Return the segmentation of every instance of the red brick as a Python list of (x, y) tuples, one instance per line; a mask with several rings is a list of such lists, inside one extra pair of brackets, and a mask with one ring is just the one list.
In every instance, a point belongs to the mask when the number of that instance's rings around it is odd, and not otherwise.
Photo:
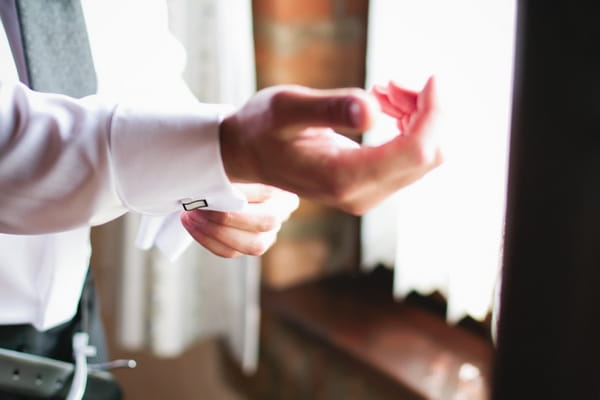
[(278, 56), (264, 48), (257, 54), (258, 78), (259, 87), (263, 87), (286, 83), (293, 83), (317, 88), (352, 87), (362, 87), (364, 83), (364, 66), (363, 62), (364, 52), (360, 45), (350, 44), (341, 45), (327, 41), (322, 41), (318, 43), (313, 43), (302, 51), (288, 56)]
[(344, 15), (349, 16), (347, 15), (359, 16), (363, 16), (367, 15), (369, 6), (369, 0), (345, 0), (340, 2), (342, 5), (337, 7), (341, 7)]
[[(366, 44), (367, 0), (253, 0), (257, 81), (259, 88), (280, 84), (299, 84), (316, 88), (364, 86)], [(279, 240), (263, 258), (263, 282), (272, 287), (285, 287), (301, 282), (318, 278), (340, 270), (341, 266), (356, 263), (356, 239), (358, 235), (358, 226), (350, 216), (340, 216), (339, 211), (303, 200), (300, 208), (285, 226)], [(309, 234), (286, 236), (285, 232), (303, 230), (306, 225), (314, 226)]]
[(312, 20), (325, 20), (333, 17), (334, 8), (332, 0), (253, 0), (253, 11), (256, 19), (264, 18), (274, 20), (283, 23), (287, 23), (295, 21)]
[(256, 28), (256, 54), (258, 85), (262, 87), (283, 83), (294, 83), (321, 88), (348, 86), (360, 86), (364, 85), (365, 43), (365, 23), (356, 17), (335, 21), (327, 21), (316, 24), (286, 25), (261, 23)]

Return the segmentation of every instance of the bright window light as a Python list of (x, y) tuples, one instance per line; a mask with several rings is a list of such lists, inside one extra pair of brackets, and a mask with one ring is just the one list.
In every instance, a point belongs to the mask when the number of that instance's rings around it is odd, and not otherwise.
[[(413, 186), (401, 191), (363, 219), (363, 264), (367, 269), (381, 263), (395, 268), (394, 294), (400, 298), (415, 290), (423, 294), (439, 291), (448, 298), (448, 321), (456, 321), (467, 315), (483, 320), (490, 309), (501, 255), (506, 189), (507, 153), (511, 101), (515, 19), (515, 1), (469, 0), (446, 1), (440, 0), (371, 0), (369, 23), (367, 78), (368, 84), (385, 84), (389, 79), (413, 89), (420, 89), (431, 74), (435, 75), (439, 94), (440, 115), (436, 127), (445, 157), (444, 165)], [(374, 144), (387, 140), (395, 133), (394, 121), (383, 118), (365, 138), (367, 143)]]

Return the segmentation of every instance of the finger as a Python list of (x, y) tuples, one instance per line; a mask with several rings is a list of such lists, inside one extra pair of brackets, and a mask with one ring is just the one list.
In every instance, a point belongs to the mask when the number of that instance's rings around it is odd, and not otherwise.
[(392, 104), (397, 108), (402, 111), (406, 113), (411, 113), (416, 110), (417, 106), (418, 93), (407, 89), (403, 88), (396, 83), (392, 81), (388, 85), (389, 88), (388, 92), (388, 96)]
[(389, 96), (387, 87), (376, 86), (372, 89), (372, 93), (379, 103), (383, 112), (388, 115), (396, 119), (396, 124), (399, 130), (400, 134), (404, 133), (409, 122), (411, 114), (403, 112), (397, 107), (390, 102)]
[(385, 112), (393, 116), (409, 114), (415, 111), (417, 101), (418, 93), (401, 87), (397, 84), (391, 81), (388, 86), (376, 85), (371, 89), (371, 93), (375, 96), (382, 106), (385, 106), (384, 112)]
[(267, 200), (272, 197), (277, 189), (271, 186), (255, 183), (237, 183), (233, 185), (240, 190), (245, 196), (248, 202), (251, 203), (263, 202)]
[(422, 91), (419, 93), (417, 101), (417, 107), (418, 111), (414, 114), (414, 118), (411, 120), (408, 128), (415, 140), (424, 140), (432, 137), (435, 130), (430, 128), (433, 122), (433, 115), (437, 108), (436, 99), (436, 86), (434, 77), (432, 75), (426, 83)]
[(436, 100), (436, 84), (435, 77), (431, 76), (426, 83), (423, 89), (419, 94), (417, 103), (419, 108), (422, 109), (432, 110), (437, 107)]
[(408, 124), (409, 124), (410, 120), (408, 117), (403, 117), (405, 118), (401, 118), (397, 119), (397, 126), (401, 134), (403, 134), (406, 132)]
[(406, 114), (392, 104), (388, 96), (388, 95), (376, 90), (373, 90), (373, 95), (377, 100), (380, 106), (382, 111), (386, 114), (394, 118), (403, 118)]
[(441, 154), (436, 136), (437, 131), (434, 125), (436, 113), (435, 86), (435, 81), (433, 77), (428, 79), (424, 88), (419, 94), (417, 101), (417, 111), (412, 114), (411, 117), (404, 126), (404, 135), (398, 137), (387, 144), (392, 149), (395, 147), (408, 156), (408, 161), (413, 164), (413, 167), (419, 170), (429, 170), (439, 165), (442, 161)]
[[(433, 127), (436, 109), (435, 94), (435, 79), (430, 78), (417, 99), (417, 109), (407, 124), (404, 120), (399, 120), (399, 128), (403, 129), (405, 134), (398, 136), (390, 141), (379, 146), (369, 147), (364, 147), (353, 153), (348, 153), (350, 158), (344, 163), (351, 169), (354, 176), (362, 176), (362, 180), (370, 180), (378, 182), (387, 177), (401, 176), (405, 172), (404, 176), (397, 181), (410, 182), (422, 175), (426, 171), (435, 167), (441, 162), (441, 156), (435, 136), (435, 127)], [(368, 164), (368, 169), (360, 169)]]
[(201, 214), (201, 218), (204, 218), (216, 224), (250, 232), (267, 232), (278, 228), (281, 223), (275, 215), (266, 213), (252, 212), (252, 205), (249, 205), (248, 210), (251, 210), (243, 213), (239, 212), (227, 212), (209, 211), (195, 210), (190, 212), (194, 213)]
[(291, 86), (281, 89), (273, 95), (272, 102), (275, 117), (280, 127), (289, 127), (300, 129), (319, 126), (324, 127), (330, 127), (337, 130), (349, 130), (359, 132), (368, 129), (372, 124), (375, 112), (373, 101), (365, 91), (360, 89), (346, 89), (320, 90)]
[(376, 84), (372, 86), (371, 91), (372, 92), (374, 92), (385, 95), (386, 97), (389, 93), (389, 89), (387, 85), (385, 86), (380, 84)]
[(298, 196), (292, 193), (278, 189), (273, 188), (273, 196), (263, 202), (251, 203), (241, 212), (223, 212), (204, 210), (194, 210), (189, 212), (199, 214), (215, 223), (251, 232), (266, 232), (279, 229), (282, 223), (289, 218), (292, 212), (296, 210), (299, 205), (299, 200)]
[(259, 256), (263, 254), (273, 243), (277, 234), (277, 230), (259, 233), (245, 231), (215, 223), (205, 218), (203, 214), (197, 213), (188, 213), (182, 216), (182, 222), (186, 228), (199, 243), (203, 244), (208, 242), (212, 245), (211, 249), (216, 248), (217, 250), (224, 249), (231, 249), (237, 252), (248, 255)]
[(373, 94), (378, 100), (380, 99), (384, 99), (388, 102), (390, 102), (389, 99), (389, 90), (387, 86), (379, 85), (375, 85), (371, 88), (370, 93)]
[(198, 227), (198, 225), (190, 220), (189, 216), (186, 216), (186, 213), (182, 213), (181, 220), (182, 224), (185, 228), (196, 241), (212, 253), (223, 258), (233, 258), (241, 256), (242, 254), (234, 249), (209, 236), (204, 234)]

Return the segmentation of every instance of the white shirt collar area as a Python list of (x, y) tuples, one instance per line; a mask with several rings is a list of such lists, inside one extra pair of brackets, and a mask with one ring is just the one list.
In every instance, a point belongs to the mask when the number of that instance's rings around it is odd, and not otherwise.
[(5, 81), (18, 82), (18, 73), (14, 61), (10, 47), (3, 25), (0, 20), (0, 53), (2, 62), (0, 62), (0, 80)]

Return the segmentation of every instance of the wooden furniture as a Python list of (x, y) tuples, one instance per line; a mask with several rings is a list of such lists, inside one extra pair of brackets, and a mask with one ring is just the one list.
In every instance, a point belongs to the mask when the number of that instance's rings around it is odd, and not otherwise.
[(223, 365), (226, 377), (237, 389), (250, 398), (263, 400), (276, 399), (357, 399), (465, 399), (478, 400), (487, 398), (493, 348), (490, 339), (461, 327), (449, 326), (441, 315), (428, 306), (410, 300), (402, 303), (393, 300), (391, 287), (392, 277), (389, 271), (380, 270), (373, 274), (343, 275), (297, 286), (282, 291), (264, 290), (263, 302), (260, 362), (257, 374), (245, 377), (225, 354)]

